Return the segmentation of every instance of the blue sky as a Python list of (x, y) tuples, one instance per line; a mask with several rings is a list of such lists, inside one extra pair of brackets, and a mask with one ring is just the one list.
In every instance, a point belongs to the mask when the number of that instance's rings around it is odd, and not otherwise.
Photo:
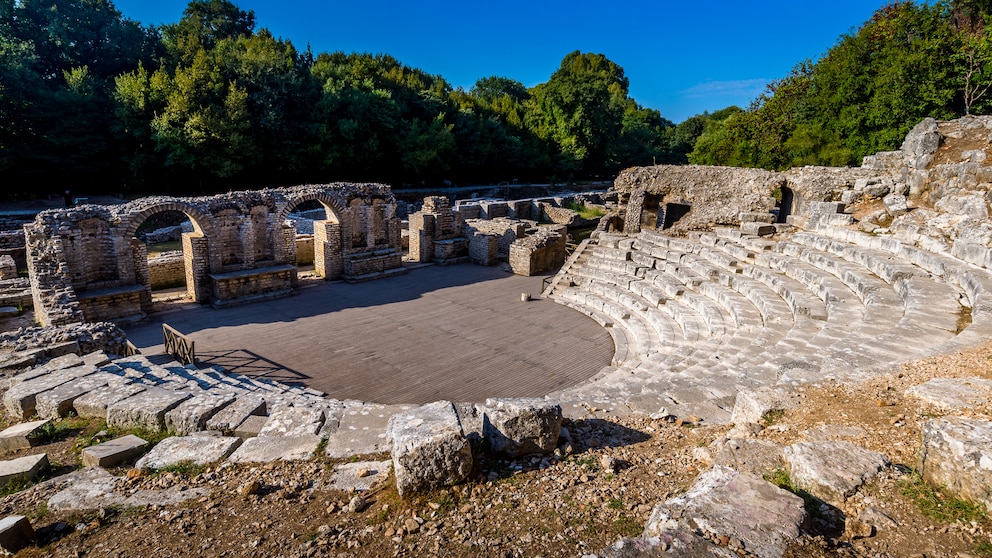
[[(441, 76), (454, 86), (469, 89), (479, 78), (496, 75), (515, 79), (530, 87), (547, 80), (565, 55), (574, 50), (601, 53), (624, 68), (633, 98), (642, 105), (660, 110), (663, 116), (677, 123), (695, 114), (735, 104), (745, 108), (771, 81), (785, 76), (801, 60), (822, 56), (842, 35), (854, 31), (887, 0), (834, 0), (830, 2), (804, 2), (789, 0), (672, 2), (664, 0), (616, 2), (516, 0), (483, 3), (440, 0), (401, 1), (381, 0), (233, 0), (242, 9), (255, 11), (257, 27), (267, 27), (275, 36), (291, 40), (300, 51), (309, 43), (315, 53), (336, 51), (387, 53), (405, 64)], [(127, 17), (149, 25), (179, 21), (186, 0), (114, 0), (114, 4)]]

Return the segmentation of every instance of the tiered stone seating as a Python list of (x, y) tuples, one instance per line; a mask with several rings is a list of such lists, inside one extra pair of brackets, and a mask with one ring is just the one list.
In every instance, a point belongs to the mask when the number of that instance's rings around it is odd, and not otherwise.
[[(587, 248), (587, 258), (567, 270), (569, 288), (553, 290), (553, 296), (583, 306), (580, 292), (594, 293), (639, 319), (631, 336), (662, 340), (663, 348), (635, 343), (590, 383), (550, 395), (569, 405), (620, 406), (630, 412), (692, 414), (716, 422), (727, 420), (738, 389), (785, 382), (809, 382), (860, 375), (866, 370), (971, 344), (992, 334), (992, 273), (949, 255), (893, 238), (870, 236), (826, 221), (814, 223), (814, 230), (797, 232), (786, 238), (773, 240), (741, 234), (739, 229), (722, 228), (677, 239), (648, 230), (631, 237), (603, 234)], [(962, 313), (971, 308), (972, 324), (962, 330)], [(632, 323), (615, 321), (612, 326), (623, 329)], [(656, 319), (662, 312), (669, 320)]]

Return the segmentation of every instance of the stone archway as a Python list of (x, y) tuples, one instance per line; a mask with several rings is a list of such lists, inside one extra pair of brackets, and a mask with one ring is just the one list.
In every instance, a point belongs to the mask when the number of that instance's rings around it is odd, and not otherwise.
[(148, 262), (147, 248), (144, 242), (137, 237), (138, 230), (145, 221), (154, 215), (166, 212), (176, 212), (184, 214), (192, 224), (193, 231), (182, 233), (182, 244), (183, 264), (187, 297), (194, 302), (203, 303), (209, 301), (210, 291), (208, 276), (210, 271), (209, 232), (212, 228), (210, 217), (191, 205), (178, 200), (164, 200), (143, 208), (135, 213), (129, 214), (121, 236), (123, 250), (119, 252), (123, 260), (132, 262), (134, 273), (134, 283), (145, 286), (141, 305), (144, 312), (149, 313), (153, 310), (151, 278)]
[(297, 229), (285, 225), (290, 213), (296, 208), (308, 202), (317, 202), (324, 208), (324, 219), (314, 219), (312, 243), (314, 273), (325, 279), (338, 279), (343, 271), (342, 229), (341, 218), (345, 213), (336, 201), (329, 196), (319, 193), (308, 193), (290, 197), (277, 215), (277, 223), (284, 223), (282, 239), (287, 263), (295, 264), (297, 257)]
[(793, 190), (787, 186), (782, 186), (778, 189), (780, 194), (776, 200), (777, 215), (776, 222), (779, 223), (786, 223), (789, 215), (793, 214), (794, 210), (795, 196)]

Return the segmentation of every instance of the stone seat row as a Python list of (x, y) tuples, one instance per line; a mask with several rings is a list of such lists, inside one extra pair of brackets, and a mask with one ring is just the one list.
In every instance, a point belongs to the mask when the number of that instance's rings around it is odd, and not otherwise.
[[(971, 342), (987, 332), (989, 274), (953, 258), (889, 240), (882, 243), (850, 242), (847, 230), (834, 227), (830, 231), (843, 237), (823, 240), (814, 232), (799, 232), (783, 242), (748, 236), (726, 228), (680, 240), (646, 231), (635, 237), (602, 234), (588, 257), (565, 270), (571, 279), (571, 290), (596, 289), (622, 306), (632, 299), (625, 289), (637, 296), (636, 310), (650, 304), (688, 309), (719, 308), (725, 334), (691, 342), (678, 349), (628, 355), (601, 372), (594, 383), (555, 394), (567, 399), (608, 402), (619, 389), (631, 410), (643, 400), (644, 410), (667, 401), (676, 406), (686, 404), (718, 416), (730, 406), (735, 389), (776, 382), (814, 381), (843, 371), (896, 362)], [(961, 332), (960, 316), (970, 307), (973, 324)], [(712, 385), (732, 386), (721, 395)]]

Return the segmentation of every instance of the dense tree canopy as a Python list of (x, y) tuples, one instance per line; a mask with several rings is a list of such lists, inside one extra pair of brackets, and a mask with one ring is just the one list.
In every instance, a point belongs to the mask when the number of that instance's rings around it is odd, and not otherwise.
[(992, 79), (992, 32), (989, 3), (975, 0), (928, 3), (896, 2), (881, 8), (857, 31), (845, 36), (819, 60), (801, 62), (790, 75), (769, 85), (767, 91), (748, 109), (707, 128), (689, 156), (690, 162), (774, 168), (811, 164), (857, 165), (865, 155), (897, 148), (908, 130), (925, 117), (947, 119), (970, 113), (986, 113), (992, 106), (992, 99), (987, 95)]
[(987, 0), (952, 0), (924, 3), (898, 2), (885, 6), (816, 61), (803, 61), (745, 110), (734, 107), (696, 115), (677, 125), (631, 98), (624, 68), (600, 54), (571, 52), (547, 81), (530, 88), (507, 76), (485, 76), (467, 91), (387, 55), (336, 52), (314, 54), (257, 27), (255, 15), (226, 0), (192, 0), (177, 23), (146, 28), (120, 14), (109, 0), (0, 0), (0, 180), (17, 192), (53, 192), (69, 186), (90, 191), (145, 191), (193, 193), (311, 181), (374, 180), (400, 185), (447, 182), (557, 181), (610, 176), (625, 166), (694, 163), (782, 168), (806, 164), (857, 165), (864, 155), (896, 147), (910, 127), (926, 116), (948, 118), (992, 109), (992, 28)]

